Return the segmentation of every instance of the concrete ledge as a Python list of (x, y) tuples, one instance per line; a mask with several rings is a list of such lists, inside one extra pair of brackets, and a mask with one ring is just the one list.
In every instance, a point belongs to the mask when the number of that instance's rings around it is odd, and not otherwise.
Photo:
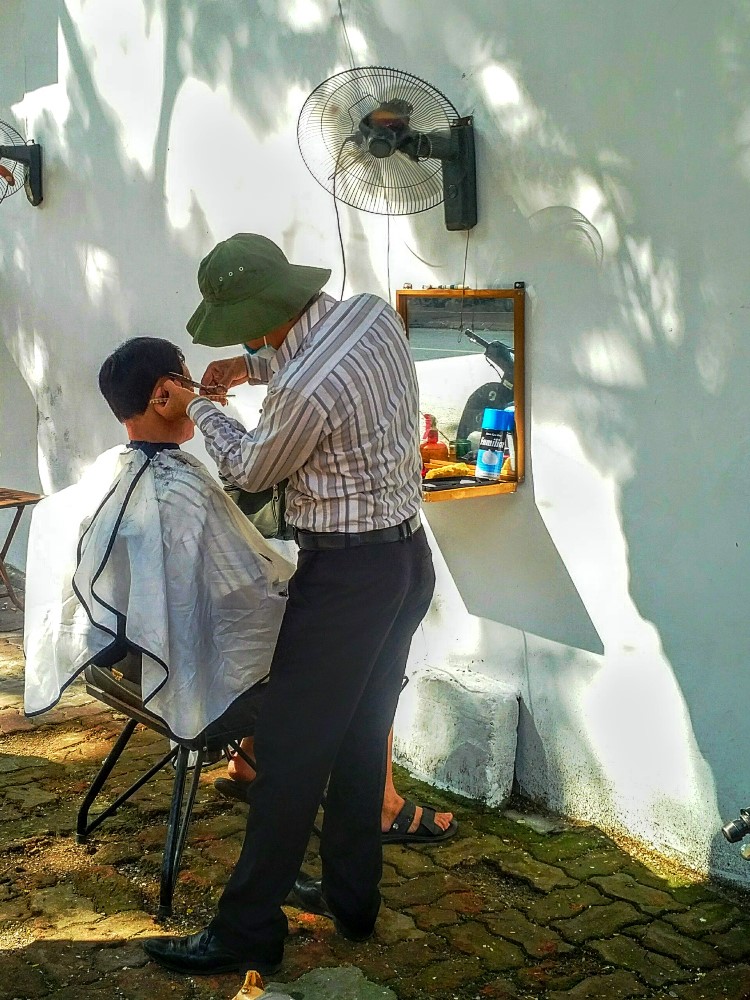
[(436, 786), (494, 806), (502, 806), (509, 797), (514, 775), (519, 707), (517, 690), (504, 683), (469, 670), (456, 669), (449, 672), (433, 668), (424, 668), (410, 674), (410, 682), (400, 698), (394, 729), (394, 747), (396, 758), (416, 776)]

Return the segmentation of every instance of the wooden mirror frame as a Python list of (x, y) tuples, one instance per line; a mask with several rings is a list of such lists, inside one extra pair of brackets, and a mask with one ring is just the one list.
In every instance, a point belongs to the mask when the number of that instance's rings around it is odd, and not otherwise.
[[(525, 282), (517, 281), (512, 288), (482, 289), (441, 288), (401, 289), (396, 290), (396, 309), (402, 318), (407, 336), (409, 336), (408, 303), (411, 298), (462, 298), (469, 302), (480, 299), (512, 299), (514, 303), (513, 316), (514, 385), (516, 464), (516, 477), (514, 482), (489, 486), (470, 487), (465, 490), (445, 491), (466, 496), (483, 494), (487, 492), (513, 492), (518, 482), (523, 481), (525, 472)], [(438, 499), (439, 494), (435, 494), (433, 498)], [(445, 332), (455, 334), (455, 330)]]

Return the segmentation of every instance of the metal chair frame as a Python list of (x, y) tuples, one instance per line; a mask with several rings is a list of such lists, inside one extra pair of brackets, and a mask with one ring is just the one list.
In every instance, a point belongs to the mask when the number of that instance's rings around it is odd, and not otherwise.
[[(249, 734), (244, 732), (229, 736), (222, 732), (212, 732), (214, 724), (198, 737), (187, 740), (176, 737), (159, 717), (125, 699), (121, 699), (93, 683), (87, 667), (87, 693), (127, 716), (128, 720), (85, 794), (77, 815), (76, 842), (85, 843), (89, 835), (111, 816), (156, 774), (167, 765), (174, 762), (175, 771), (162, 864), (157, 919), (163, 919), (171, 915), (174, 892), (201, 774), (208, 753), (230, 747), (254, 769), (255, 763), (240, 745), (240, 740)], [(176, 745), (109, 805), (91, 819), (88, 814), (130, 741), (139, 723), (173, 740)], [(193, 750), (197, 754), (191, 782), (187, 782), (190, 754)]]

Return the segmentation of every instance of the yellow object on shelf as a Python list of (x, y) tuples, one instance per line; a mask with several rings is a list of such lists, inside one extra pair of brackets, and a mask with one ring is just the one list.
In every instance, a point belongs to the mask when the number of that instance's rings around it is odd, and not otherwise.
[(423, 503), (431, 503), (458, 500), (472, 499), (497, 494), (515, 493), (518, 486), (517, 481), (505, 482), (498, 481), (484, 485), (477, 485), (459, 486), (454, 488), (431, 491), (424, 491), (423, 496)]
[(441, 478), (471, 476), (475, 476), (475, 466), (460, 462), (454, 462), (452, 463), (430, 463), (431, 466), (425, 476), (425, 480), (432, 480)]

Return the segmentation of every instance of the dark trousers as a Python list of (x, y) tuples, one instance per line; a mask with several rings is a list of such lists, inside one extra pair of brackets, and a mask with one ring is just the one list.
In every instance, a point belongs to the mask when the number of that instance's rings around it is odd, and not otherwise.
[(382, 872), (380, 816), (385, 779), (387, 737), (392, 724), (412, 636), (425, 615), (435, 586), (432, 558), (423, 529), (399, 542), (323, 551), (301, 551), (297, 571), (290, 582), (288, 602), (255, 735), (257, 774), (242, 852), (222, 896), (210, 928), (225, 945), (240, 954), (275, 962), (281, 958), (288, 925), (281, 907), (299, 871), (322, 795), (328, 782), (320, 851), (323, 867), (323, 892), (333, 913), (351, 928), (365, 933), (373, 927), (380, 903), (378, 885)]

